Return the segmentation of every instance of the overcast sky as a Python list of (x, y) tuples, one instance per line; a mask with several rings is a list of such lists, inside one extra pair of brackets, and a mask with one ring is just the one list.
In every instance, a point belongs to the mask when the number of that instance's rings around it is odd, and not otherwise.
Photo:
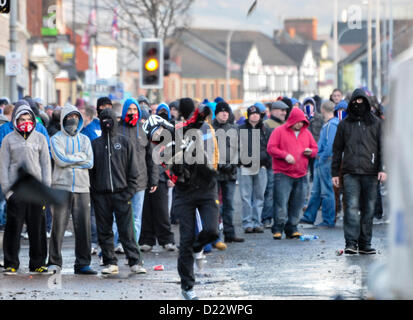
[[(318, 33), (324, 35), (329, 33), (333, 22), (333, 0), (258, 0), (258, 4), (254, 12), (250, 17), (246, 17), (249, 8), (254, 0), (196, 0), (191, 8), (192, 18), (192, 27), (227, 29), (250, 30), (263, 31), (271, 37), (274, 29), (282, 28), (284, 18), (303, 18), (316, 17), (318, 20)], [(413, 19), (413, 0), (381, 0), (382, 6), (382, 16), (388, 12), (385, 5), (392, 1), (394, 17), (404, 19), (408, 18)], [(363, 19), (367, 20), (367, 4), (367, 0), (338, 0), (339, 6), (339, 22), (343, 11), (353, 5), (357, 5), (361, 7), (363, 11)], [(100, 24), (109, 33), (113, 15), (112, 11), (104, 10), (109, 0), (98, 0), (99, 10), (99, 20), (105, 20), (104, 25)], [(89, 4), (95, 2), (88, 0), (75, 0), (77, 8), (76, 16), (78, 22), (86, 22), (89, 11)], [(71, 11), (72, 0), (64, 0), (63, 3), (65, 7), (67, 21), (70, 23), (72, 18)], [(374, 5), (377, 0), (372, 0)]]
[[(316, 17), (319, 23), (318, 34), (326, 34), (330, 31), (333, 20), (334, 0), (258, 0), (258, 5), (252, 15), (247, 18), (246, 14), (253, 0), (196, 0), (192, 9), (193, 16), (192, 23), (193, 27), (216, 28), (229, 28), (250, 30), (249, 29), (259, 30), (271, 35), (273, 30), (282, 27), (282, 21), (286, 18), (301, 18)], [(413, 0), (392, 0), (394, 16), (400, 18), (409, 18), (413, 19)], [(363, 3), (368, 1), (358, 0), (339, 0), (339, 22), (341, 18), (341, 12), (352, 5), (360, 5), (363, 9), (363, 18), (367, 20), (367, 5)], [(382, 6), (382, 13), (385, 13), (385, 5), (391, 0), (381, 0)], [(373, 0), (374, 5), (377, 0)]]

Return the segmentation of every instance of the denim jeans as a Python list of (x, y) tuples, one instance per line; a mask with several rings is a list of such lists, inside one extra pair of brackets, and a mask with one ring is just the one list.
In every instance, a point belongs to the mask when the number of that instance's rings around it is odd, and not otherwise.
[[(143, 202), (144, 202), (145, 190), (143, 190), (135, 193), (131, 200), (132, 204), (133, 221), (134, 227), (135, 238), (137, 243), (139, 242), (140, 235), (142, 222)], [(119, 243), (119, 237), (117, 227), (114, 219), (113, 227), (114, 237), (115, 248)]]
[(318, 210), (322, 205), (322, 214), (323, 222), (329, 226), (335, 226), (335, 198), (332, 181), (331, 172), (331, 167), (332, 159), (330, 158), (324, 162), (317, 159), (314, 165), (314, 173), (313, 184), (308, 205), (303, 217), (303, 220), (313, 223), (315, 222)]
[(274, 180), (274, 176), (273, 169), (271, 169), (273, 168), (267, 169), (267, 184), (264, 196), (264, 205), (262, 213), (262, 221), (263, 223), (267, 222), (271, 223), (273, 218), (273, 198), (274, 186), (273, 188)]
[(240, 170), (238, 175), (239, 179), (239, 184), (241, 196), (242, 204), (242, 212), (243, 216), (242, 227), (245, 229), (249, 227), (253, 228), (262, 226), (261, 219), (262, 212), (264, 204), (264, 195), (267, 182), (267, 172), (266, 168), (260, 168), (259, 172), (254, 175), (243, 175)]
[(366, 248), (371, 246), (373, 223), (374, 212), (377, 195), (377, 185), (378, 181), (376, 175), (362, 175), (344, 174), (344, 200), (345, 204), (344, 221), (344, 233), (346, 244), (346, 246), (358, 246), (360, 248)]
[(272, 233), (281, 233), (284, 231), (287, 236), (297, 231), (297, 226), (299, 221), (301, 209), (302, 211), (305, 195), (305, 182), (306, 176), (299, 178), (293, 178), (281, 173), (274, 174), (274, 223), (272, 227)]
[(93, 201), (91, 201), (90, 211), (91, 231), (91, 240), (92, 246), (97, 246), (98, 242), (97, 230), (96, 223), (95, 211), (94, 210)]
[(0, 226), (5, 226), (6, 222), (6, 200), (4, 195), (1, 190), (1, 186), (0, 188)]
[(235, 231), (233, 223), (234, 203), (234, 197), (236, 186), (236, 181), (218, 181), (218, 188), (222, 193), (222, 205), (220, 209), (221, 217), (222, 215), (223, 225), (224, 229), (223, 232), (226, 238), (235, 238)]

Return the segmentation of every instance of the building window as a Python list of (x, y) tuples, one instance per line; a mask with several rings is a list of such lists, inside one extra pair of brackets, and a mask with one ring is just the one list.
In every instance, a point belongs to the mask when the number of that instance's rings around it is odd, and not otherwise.
[(226, 85), (222, 84), (220, 86), (220, 96), (223, 97), (225, 96), (225, 86)]
[(192, 98), (195, 98), (196, 96), (196, 83), (192, 84)]
[(211, 93), (210, 91), (210, 96), (211, 100), (214, 100), (215, 92), (215, 88), (214, 84), (211, 84), (210, 87)]
[(206, 84), (202, 84), (202, 99), (208, 98), (207, 97), (207, 86)]
[(187, 97), (188, 95), (188, 84), (183, 84), (183, 91), (182, 93), (183, 97)]

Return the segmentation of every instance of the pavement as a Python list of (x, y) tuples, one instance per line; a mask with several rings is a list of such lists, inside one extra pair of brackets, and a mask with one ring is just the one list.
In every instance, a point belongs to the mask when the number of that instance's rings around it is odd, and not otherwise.
[[(241, 225), (240, 194), (236, 193), (236, 210), (234, 218), (237, 235), (246, 238), (245, 243), (229, 243), (226, 251), (214, 250), (207, 255), (205, 267), (201, 270), (195, 269), (196, 281), (195, 290), (200, 299), (229, 300), (270, 300), (274, 299), (287, 300), (364, 299), (369, 298), (366, 283), (371, 266), (386, 259), (387, 224), (374, 225), (373, 238), (373, 245), (378, 251), (377, 255), (365, 256), (361, 255), (351, 256), (343, 255), (337, 256), (335, 251), (344, 247), (342, 220), (338, 221), (335, 229), (301, 229), (302, 233), (316, 235), (320, 238), (312, 241), (288, 240), (273, 240), (270, 228), (261, 234), (244, 234)], [(73, 274), (74, 252), (74, 237), (64, 238), (62, 254), (64, 263), (61, 275), (29, 275), (28, 270), (28, 241), (23, 239), (20, 253), (21, 265), (18, 275), (12, 276), (0, 275), (0, 300), (170, 300), (182, 299), (180, 293), (180, 281), (177, 271), (177, 252), (167, 252), (158, 246), (148, 253), (143, 253), (144, 265), (148, 272), (143, 275), (130, 274), (128, 266), (124, 265), (125, 255), (117, 254), (120, 274), (116, 276), (85, 276)], [(95, 254), (92, 258), (92, 268), (101, 271), (98, 258)], [(173, 225), (172, 229), (178, 244), (179, 231), (177, 225)], [(155, 265), (164, 265), (164, 271), (153, 271)]]

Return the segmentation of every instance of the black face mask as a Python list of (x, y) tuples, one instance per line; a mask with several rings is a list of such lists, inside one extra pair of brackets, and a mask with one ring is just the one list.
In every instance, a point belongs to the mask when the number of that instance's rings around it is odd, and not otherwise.
[(366, 112), (366, 106), (364, 101), (360, 104), (356, 102), (353, 105), (353, 106), (352, 110), (355, 116), (359, 117), (363, 117)]
[(168, 114), (164, 112), (160, 112), (162, 113), (157, 114), (164, 119), (164, 120), (169, 121)]
[(74, 136), (76, 133), (78, 128), (79, 120), (80, 119), (76, 119), (72, 118), (73, 119), (65, 119), (64, 124), (64, 128), (67, 133), (72, 136)]
[(114, 126), (114, 122), (112, 118), (105, 118), (101, 120), (101, 126), (102, 130), (106, 132), (110, 132), (112, 131)]

